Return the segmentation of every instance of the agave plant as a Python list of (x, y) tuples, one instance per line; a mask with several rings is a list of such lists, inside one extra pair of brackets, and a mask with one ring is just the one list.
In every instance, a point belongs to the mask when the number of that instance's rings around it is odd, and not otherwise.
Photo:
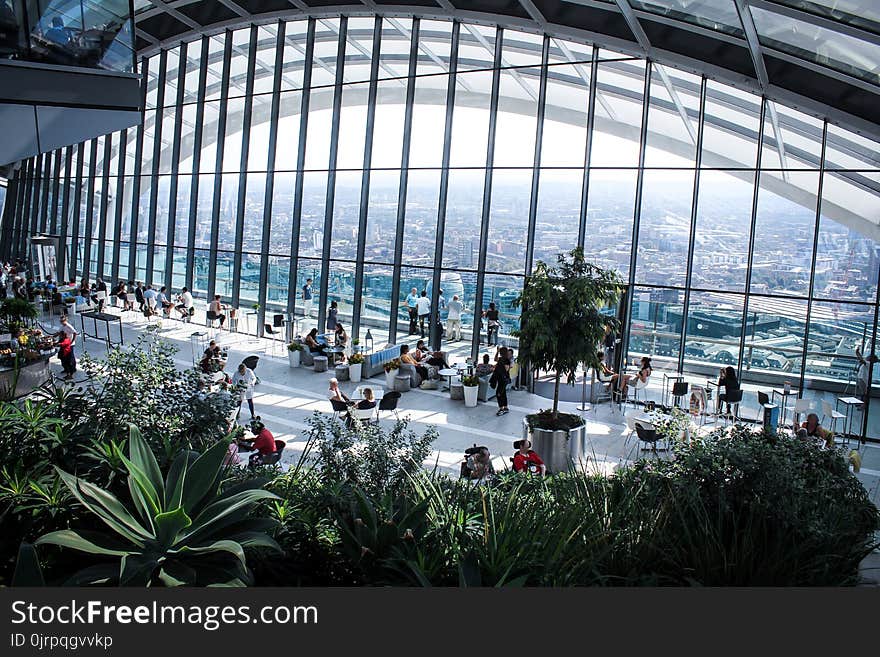
[(59, 469), (59, 475), (74, 497), (111, 531), (62, 530), (49, 533), (36, 540), (36, 546), (54, 545), (98, 556), (111, 557), (112, 561), (88, 567), (76, 573), (65, 582), (72, 585), (115, 584), (124, 586), (177, 585), (211, 585), (246, 586), (253, 578), (246, 562), (245, 548), (260, 547), (280, 551), (278, 545), (266, 532), (275, 527), (275, 520), (253, 516), (261, 501), (279, 499), (273, 494), (260, 488), (264, 481), (254, 479), (221, 492), (222, 463), (230, 441), (229, 436), (199, 455), (193, 452), (182, 452), (176, 457), (163, 481), (156, 458), (136, 427), (129, 428), (128, 457), (123, 456), (131, 500), (128, 506), (111, 493)]

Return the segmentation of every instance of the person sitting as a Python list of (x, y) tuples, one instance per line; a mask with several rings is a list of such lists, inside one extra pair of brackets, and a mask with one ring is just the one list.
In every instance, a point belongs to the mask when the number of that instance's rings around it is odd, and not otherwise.
[(276, 453), (277, 449), (275, 440), (273, 435), (265, 426), (259, 418), (252, 423), (251, 430), (255, 435), (252, 446), (258, 454), (251, 457), (250, 462), (253, 465), (261, 465)]
[(400, 347), (400, 361), (412, 365), (420, 377), (422, 381), (426, 380), (430, 377), (427, 368), (419, 363), (409, 351), (409, 345), (405, 344)]
[(425, 341), (420, 339), (417, 342), (416, 348), (412, 351), (411, 355), (419, 362), (421, 362), (427, 357), (428, 351)]
[(178, 304), (176, 307), (180, 315), (182, 320), (186, 320), (189, 317), (194, 304), (192, 295), (189, 291), (187, 287), (183, 287), (181, 293), (178, 298)]
[(466, 458), (462, 465), (461, 476), (472, 481), (484, 482), (491, 478), (495, 473), (489, 449), (485, 446), (475, 447), (465, 450)]
[(621, 387), (620, 394), (623, 399), (627, 398), (629, 383), (637, 381), (646, 384), (652, 372), (651, 360), (648, 356), (644, 356), (641, 360), (639, 372), (634, 375), (624, 374), (621, 378)]
[[(372, 388), (363, 388), (363, 399), (354, 404), (353, 407), (360, 410), (366, 410), (373, 409), (377, 406)], [(346, 417), (346, 427), (350, 429), (354, 426), (354, 419), (350, 412)]]
[(526, 472), (534, 474), (538, 473), (543, 477), (546, 473), (546, 467), (543, 461), (537, 453), (532, 450), (530, 441), (525, 439), (514, 442), (514, 447), (518, 450), (513, 458), (513, 468), (515, 472)]
[(318, 342), (317, 337), (317, 328), (312, 328), (305, 338), (305, 343), (312, 355), (326, 356), (325, 349), (326, 345)]
[(338, 381), (335, 377), (330, 379), (329, 383), (328, 398), (332, 401), (339, 401), (348, 404), (352, 404), (351, 400), (340, 390)]
[(426, 364), (435, 367), (444, 369), (448, 369), (448, 365), (445, 359), (444, 355), (442, 351), (432, 351), (427, 357), (424, 361)]
[(217, 319), (219, 321), (220, 329), (222, 330), (226, 317), (223, 313), (224, 307), (221, 301), (221, 295), (215, 294), (213, 299), (208, 306), (208, 310), (209, 318), (211, 318), (211, 313), (213, 313), (213, 319)]
[(214, 360), (218, 367), (214, 370), (217, 371), (224, 369), (226, 364), (222, 348), (218, 345), (217, 345), (215, 340), (211, 340), (204, 353), (204, 357)]
[(336, 347), (346, 347), (348, 344), (348, 336), (342, 324), (337, 322), (334, 329), (334, 339)]
[(488, 353), (483, 355), (483, 361), (477, 365), (475, 369), (475, 372), (478, 377), (482, 377), (490, 375), (494, 369), (494, 365), (489, 362), (490, 358)]
[(799, 429), (796, 424), (797, 436), (802, 439), (811, 438), (815, 438), (823, 440), (826, 446), (833, 447), (833, 433), (821, 427), (817, 413), (809, 413), (805, 422), (801, 423)]
[[(729, 366), (721, 369), (717, 385), (724, 388), (724, 392), (718, 395), (719, 407), (721, 403), (726, 402), (731, 393), (740, 389), (740, 386), (737, 378), (736, 371), (733, 367)], [(726, 411), (728, 415), (731, 413), (730, 405), (728, 402)]]
[(158, 302), (159, 293), (150, 285), (148, 284), (143, 291), (144, 305), (144, 315), (149, 317), (157, 314)]
[(610, 383), (612, 390), (616, 387), (619, 375), (612, 370), (605, 362), (605, 355), (603, 351), (599, 351), (597, 354), (599, 361), (599, 365), (596, 369), (596, 376), (599, 381), (603, 383)]
[(166, 317), (170, 317), (171, 312), (174, 306), (168, 297), (167, 292), (166, 286), (162, 286), (158, 294), (157, 298), (157, 302), (159, 306), (161, 306), (163, 313)]

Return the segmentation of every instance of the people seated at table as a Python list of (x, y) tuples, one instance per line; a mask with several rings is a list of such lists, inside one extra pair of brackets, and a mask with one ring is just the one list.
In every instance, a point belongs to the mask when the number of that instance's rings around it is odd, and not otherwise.
[(210, 319), (213, 312), (213, 318), (218, 320), (221, 331), (222, 330), (226, 317), (224, 313), (225, 308), (221, 301), (221, 295), (215, 294), (213, 299), (208, 306), (208, 315)]
[(538, 454), (531, 449), (531, 444), (529, 440), (525, 439), (514, 442), (514, 446), (517, 450), (513, 458), (513, 470), (516, 472), (521, 472), (544, 475), (546, 474), (546, 466)]
[(134, 292), (135, 296), (135, 300), (138, 305), (138, 310), (144, 313), (146, 301), (144, 295), (144, 287), (142, 282), (138, 281), (135, 286)]
[(318, 341), (318, 337), (317, 328), (312, 328), (305, 338), (305, 343), (311, 354), (326, 357), (325, 349), (327, 345)]
[(833, 447), (833, 432), (832, 432), (821, 427), (817, 413), (809, 413), (805, 421), (799, 425), (795, 424), (797, 436), (802, 439), (813, 438), (824, 440), (826, 446)]
[(409, 344), (402, 344), (400, 350), (400, 358), (401, 362), (412, 365), (423, 381), (429, 379), (429, 373), (427, 367), (419, 363), (410, 352)]
[(348, 404), (352, 403), (350, 399), (343, 393), (339, 387), (338, 381), (335, 377), (330, 379), (329, 383), (328, 398), (332, 401), (339, 401)]
[(211, 340), (203, 355), (203, 356), (214, 360), (219, 367), (218, 369), (221, 370), (225, 368), (226, 362), (224, 357), (223, 350), (216, 342), (215, 340)]
[(483, 355), (482, 362), (477, 365), (475, 369), (475, 372), (478, 377), (482, 377), (490, 375), (494, 369), (494, 364), (490, 363), (490, 357), (488, 353)]
[[(739, 390), (740, 388), (735, 368), (728, 366), (721, 369), (717, 385), (720, 388), (724, 387), (724, 392), (719, 391), (718, 400), (720, 409), (720, 404), (726, 402), (731, 393)], [(727, 403), (726, 408), (727, 415), (731, 413), (730, 403)]]

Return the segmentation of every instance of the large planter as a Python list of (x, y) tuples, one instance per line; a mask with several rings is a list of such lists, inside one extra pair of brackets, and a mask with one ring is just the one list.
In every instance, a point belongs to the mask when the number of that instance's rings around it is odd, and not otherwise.
[(386, 384), (386, 388), (389, 390), (394, 390), (395, 377), (399, 374), (397, 369), (392, 369), (385, 372)]
[(362, 369), (363, 363), (354, 363), (349, 365), (349, 372), (350, 380), (355, 383), (361, 381)]
[(299, 350), (288, 350), (289, 366), (292, 368), (296, 368), (300, 366), (301, 354)]
[(522, 436), (531, 442), (532, 448), (544, 461), (548, 471), (553, 473), (564, 472), (570, 469), (579, 467), (586, 459), (587, 428), (585, 424), (570, 430), (547, 430), (538, 428), (530, 429), (527, 421), (524, 417)]
[(477, 407), (477, 402), (479, 386), (469, 386), (465, 385), (463, 388), (464, 399), (464, 403), (466, 407)]

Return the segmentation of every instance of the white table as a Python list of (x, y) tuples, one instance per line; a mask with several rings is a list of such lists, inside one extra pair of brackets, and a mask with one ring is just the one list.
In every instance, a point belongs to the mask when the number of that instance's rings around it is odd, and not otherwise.
[(855, 410), (863, 404), (862, 400), (856, 397), (843, 397), (837, 399), (837, 404), (844, 404), (845, 408), (844, 429), (844, 434), (847, 443), (851, 434), (851, 426), (855, 416)]
[(438, 375), (439, 375), (447, 379), (446, 384), (446, 389), (451, 389), (452, 377), (459, 375), (459, 370), (456, 368), (446, 368), (438, 370)]

